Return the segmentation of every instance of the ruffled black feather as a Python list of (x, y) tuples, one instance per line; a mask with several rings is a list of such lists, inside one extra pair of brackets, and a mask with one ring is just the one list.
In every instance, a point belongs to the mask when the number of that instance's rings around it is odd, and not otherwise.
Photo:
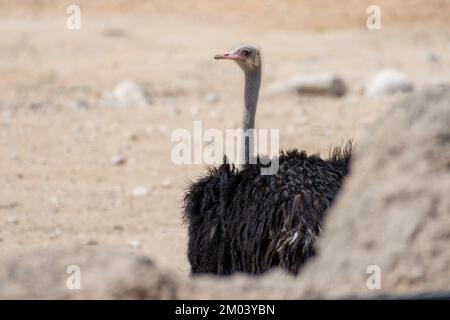
[(314, 255), (314, 244), (319, 234), (326, 209), (330, 207), (342, 185), (344, 178), (348, 173), (352, 150), (352, 145), (350, 141), (344, 148), (337, 147), (331, 150), (329, 159), (323, 160), (317, 155), (307, 156), (305, 151), (292, 150), (280, 153), (279, 159), (279, 171), (274, 175), (261, 175), (262, 163), (248, 165), (243, 171), (238, 171), (224, 159), (224, 163), (216, 168), (210, 168), (205, 176), (190, 185), (185, 194), (184, 201), (183, 219), (188, 228), (188, 256), (192, 273), (212, 273), (226, 275), (238, 271), (256, 274), (264, 272), (273, 266), (279, 266), (295, 274), (309, 257)]

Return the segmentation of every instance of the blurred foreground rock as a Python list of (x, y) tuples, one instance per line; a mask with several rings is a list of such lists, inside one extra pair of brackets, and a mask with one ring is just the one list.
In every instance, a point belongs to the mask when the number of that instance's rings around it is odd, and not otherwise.
[(371, 81), (367, 84), (366, 91), (366, 96), (373, 97), (378, 97), (400, 93), (404, 93), (413, 91), (413, 83), (406, 75), (399, 71), (388, 69), (381, 71), (374, 76)]
[[(0, 260), (0, 299), (9, 299), (13, 298), (24, 299), (149, 299), (171, 299), (176, 298), (176, 281), (174, 276), (158, 270), (151, 260), (147, 258), (127, 253), (122, 253), (99, 247), (76, 247), (52, 251), (46, 250), (40, 250), (27, 254), (22, 257)], [(67, 280), (73, 286), (72, 278), (75, 272), (68, 266), (80, 267), (81, 280), (81, 288), (72, 290), (67, 287)]]
[(286, 81), (275, 84), (268, 89), (269, 94), (275, 94), (293, 91), (303, 95), (320, 95), (318, 96), (326, 95), (339, 97), (344, 96), (347, 90), (346, 85), (342, 78), (333, 73), (320, 73), (316, 74), (299, 74)]

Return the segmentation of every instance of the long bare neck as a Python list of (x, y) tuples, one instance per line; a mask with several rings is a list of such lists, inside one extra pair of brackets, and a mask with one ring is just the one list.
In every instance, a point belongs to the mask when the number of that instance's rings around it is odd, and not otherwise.
[(245, 76), (244, 105), (243, 123), (242, 126), (244, 133), (243, 145), (241, 149), (241, 157), (239, 168), (243, 169), (246, 164), (252, 163), (251, 160), (254, 155), (254, 139), (255, 119), (257, 107), (259, 92), (261, 81), (261, 69), (260, 67), (254, 70), (244, 72)]

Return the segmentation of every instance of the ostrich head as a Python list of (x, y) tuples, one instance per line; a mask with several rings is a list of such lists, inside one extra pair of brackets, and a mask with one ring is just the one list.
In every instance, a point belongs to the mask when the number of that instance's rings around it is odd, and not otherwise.
[(235, 47), (228, 52), (223, 54), (218, 54), (213, 57), (216, 59), (226, 59), (233, 60), (241, 67), (244, 72), (249, 72), (257, 70), (261, 67), (261, 59), (259, 49), (255, 45), (249, 44), (246, 44)]

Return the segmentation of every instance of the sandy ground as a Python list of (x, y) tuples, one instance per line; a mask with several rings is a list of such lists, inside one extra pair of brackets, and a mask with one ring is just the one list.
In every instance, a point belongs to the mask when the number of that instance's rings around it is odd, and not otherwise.
[[(373, 123), (397, 97), (370, 99), (361, 94), (365, 84), (380, 68), (397, 68), (408, 74), (418, 88), (431, 84), (450, 80), (450, 5), (448, 1), (379, 1), (382, 9), (382, 31), (370, 31), (365, 28), (367, 2), (347, 1), (340, 8), (332, 1), (283, 1), (277, 6), (274, 1), (216, 1), (179, 1), (176, 6), (162, 2), (120, 1), (82, 1), (82, 30), (72, 31), (65, 29), (65, 1), (19, 1), (15, 3), (0, 1), (0, 181), (0, 250), (3, 255), (19, 255), (34, 248), (53, 248), (71, 244), (104, 245), (151, 256), (159, 264), (186, 276), (190, 268), (185, 256), (186, 233), (180, 219), (182, 195), (188, 183), (204, 172), (204, 165), (174, 165), (169, 155), (175, 143), (170, 140), (171, 132), (179, 127), (192, 131), (194, 120), (202, 120), (205, 128), (235, 128), (240, 124), (242, 76), (238, 68), (229, 63), (213, 61), (212, 56), (238, 43), (250, 41), (262, 46), (264, 58), (264, 78), (257, 120), (258, 128), (280, 128), (281, 148), (301, 147), (310, 152), (326, 153), (331, 145), (339, 145), (351, 138), (358, 144)], [(343, 76), (349, 86), (349, 92), (343, 99), (300, 97), (290, 94), (274, 96), (264, 94), (267, 87), (296, 73), (331, 71)], [(150, 107), (107, 108), (100, 105), (101, 94), (127, 78), (136, 81), (148, 90), (153, 100)], [(131, 192), (140, 185), (149, 188), (148, 196), (135, 198)], [(111, 158), (118, 154), (124, 155), (128, 161), (122, 166), (111, 165)], [(204, 97), (215, 93), (220, 99), (212, 104)], [(85, 101), (87, 108), (73, 108), (74, 101)], [(140, 241), (140, 248), (130, 248), (129, 241)]]

